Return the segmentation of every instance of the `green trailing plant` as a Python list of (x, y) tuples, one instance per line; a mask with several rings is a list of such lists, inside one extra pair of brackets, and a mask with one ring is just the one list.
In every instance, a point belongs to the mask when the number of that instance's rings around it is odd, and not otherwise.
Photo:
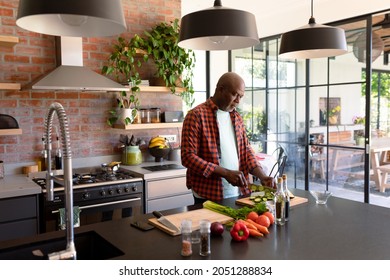
[(108, 76), (113, 76), (115, 80), (122, 84), (129, 85), (130, 89), (129, 91), (123, 91), (117, 94), (117, 108), (109, 111), (110, 116), (106, 122), (112, 127), (117, 121), (119, 117), (119, 109), (125, 108), (127, 109), (134, 108), (132, 118), (125, 118), (125, 124), (128, 124), (132, 122), (136, 114), (140, 104), (139, 99), (139, 95), (141, 79), (138, 70), (142, 65), (142, 60), (140, 57), (137, 47), (143, 44), (143, 39), (136, 34), (132, 39), (128, 40), (122, 37), (119, 37), (113, 46), (113, 50), (108, 59), (108, 65), (103, 66), (102, 73)]
[[(141, 80), (138, 70), (142, 67), (143, 62), (147, 62), (150, 58), (155, 64), (157, 69), (155, 76), (163, 79), (166, 87), (169, 87), (172, 93), (180, 96), (187, 106), (192, 107), (194, 100), (194, 93), (192, 80), (193, 78), (193, 69), (195, 65), (195, 53), (191, 50), (182, 48), (178, 46), (180, 28), (178, 18), (169, 23), (163, 22), (144, 32), (144, 37), (137, 35), (128, 40), (119, 37), (117, 43), (113, 45), (113, 50), (108, 60), (108, 65), (103, 66), (102, 71), (103, 74), (114, 77), (118, 82), (131, 84), (131, 94), (138, 94)], [(181, 88), (179, 91), (177, 87)]]
[[(161, 77), (164, 81), (166, 86), (170, 88), (172, 93), (181, 96), (186, 105), (190, 107), (193, 105), (194, 100), (193, 95), (194, 93), (192, 80), (193, 76), (193, 69), (195, 65), (195, 53), (191, 50), (182, 48), (178, 46), (179, 36), (180, 29), (178, 19), (176, 19), (169, 23), (163, 22), (159, 23), (149, 31), (145, 31), (146, 37), (143, 42), (143, 48), (154, 62), (157, 68), (156, 77)], [(177, 91), (175, 87), (182, 87), (183, 91)]]

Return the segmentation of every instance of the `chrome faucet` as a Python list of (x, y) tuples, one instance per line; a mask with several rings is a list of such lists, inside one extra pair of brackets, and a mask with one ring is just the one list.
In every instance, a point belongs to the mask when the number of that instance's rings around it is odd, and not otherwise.
[(54, 187), (53, 180), (57, 179), (53, 176), (53, 172), (51, 168), (51, 137), (54, 113), (56, 113), (59, 121), (61, 141), (63, 153), (63, 177), (62, 184), (64, 185), (66, 200), (65, 198), (66, 234), (66, 238), (67, 242), (66, 249), (61, 251), (52, 253), (48, 255), (49, 259), (70, 259), (77, 260), (77, 255), (74, 240), (73, 207), (73, 193), (72, 154), (70, 144), (68, 121), (64, 108), (60, 103), (55, 102), (50, 105), (45, 121), (45, 139), (47, 154), (47, 169), (46, 180), (47, 200), (54, 200)]

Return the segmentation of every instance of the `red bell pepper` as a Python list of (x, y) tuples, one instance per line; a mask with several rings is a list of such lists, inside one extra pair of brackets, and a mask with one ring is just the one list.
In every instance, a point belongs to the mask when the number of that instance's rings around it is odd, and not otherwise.
[(232, 237), (235, 241), (244, 241), (248, 239), (249, 235), (249, 231), (247, 227), (244, 223), (240, 222), (235, 222), (233, 226), (230, 231), (230, 233)]

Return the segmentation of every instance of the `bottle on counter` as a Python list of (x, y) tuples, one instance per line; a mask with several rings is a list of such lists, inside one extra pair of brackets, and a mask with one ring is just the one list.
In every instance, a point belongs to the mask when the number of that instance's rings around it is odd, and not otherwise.
[(58, 135), (57, 138), (57, 147), (55, 157), (55, 167), (57, 170), (61, 170), (62, 168), (62, 154), (61, 147)]
[(275, 224), (279, 225), (281, 226), (285, 224), (285, 213), (286, 201), (286, 197), (283, 191), (283, 178), (278, 176), (277, 181), (277, 190), (274, 195), (275, 216)]
[(192, 255), (192, 243), (191, 239), (192, 235), (192, 221), (187, 219), (181, 221), (181, 233), (182, 237), (181, 240), (182, 244), (181, 251), (181, 255), (186, 257)]
[(43, 136), (42, 138), (42, 146), (43, 148), (41, 152), (40, 159), (39, 157), (37, 164), (38, 162), (38, 170), (41, 171), (46, 171), (47, 167), (46, 166), (47, 158), (47, 154), (45, 142), (45, 138)]
[(200, 223), (200, 249), (199, 254), (202, 256), (208, 256), (211, 254), (210, 241), (210, 228), (211, 224), (209, 220), (201, 220)]
[(287, 183), (287, 175), (285, 174), (282, 175), (283, 183), (283, 191), (285, 195), (285, 221), (286, 223), (289, 219), (290, 203), (290, 196)]

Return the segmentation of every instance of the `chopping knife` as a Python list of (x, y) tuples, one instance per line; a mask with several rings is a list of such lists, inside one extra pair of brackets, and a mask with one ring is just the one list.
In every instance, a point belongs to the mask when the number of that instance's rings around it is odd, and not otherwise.
[(171, 230), (175, 231), (176, 232), (180, 232), (180, 229), (179, 229), (163, 215), (161, 212), (157, 211), (152, 211), (153, 215), (157, 218), (157, 222), (158, 221), (162, 224), (167, 227)]

